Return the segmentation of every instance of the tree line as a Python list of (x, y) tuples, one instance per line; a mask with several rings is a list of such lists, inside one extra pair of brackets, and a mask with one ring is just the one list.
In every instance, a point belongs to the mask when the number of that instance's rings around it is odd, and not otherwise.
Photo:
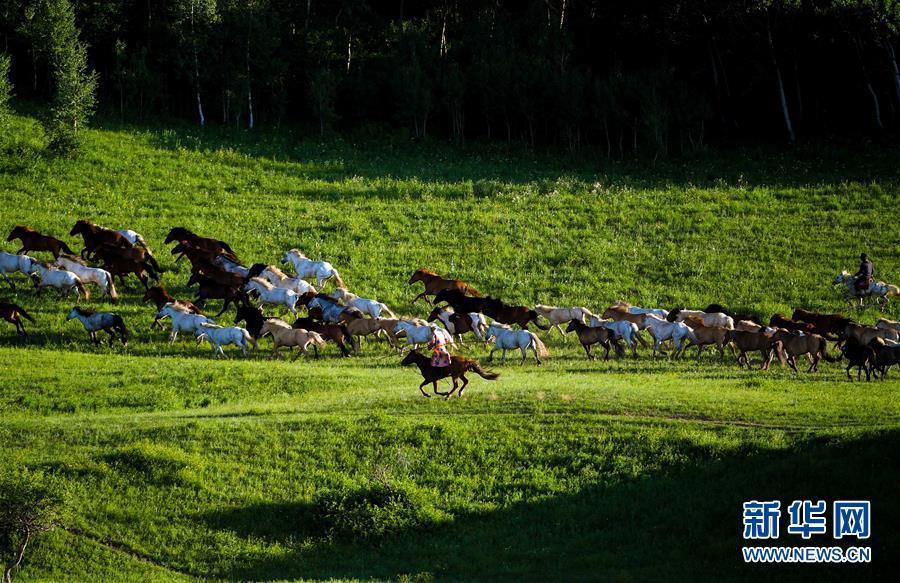
[[(897, 2), (886, 0), (672, 0), (650, 3), (619, 0), (96, 0), (74, 3), (75, 36), (44, 21), (54, 13), (46, 8), (69, 0), (0, 0), (0, 47), (12, 57), (10, 76), (19, 96), (37, 100), (58, 97), (60, 84), (83, 78), (70, 92), (85, 92), (95, 81), (98, 105), (131, 120), (161, 114), (212, 124), (249, 128), (299, 122), (311, 123), (321, 130), (394, 126), (416, 137), (434, 136), (462, 143), (472, 139), (561, 145), (573, 150), (590, 146), (612, 157), (678, 155), (714, 142), (790, 142), (822, 136), (892, 135), (900, 123), (900, 74), (895, 53), (900, 13)], [(76, 62), (78, 50), (59, 53), (47, 34), (64, 36), (60, 45), (86, 48), (86, 63)]]

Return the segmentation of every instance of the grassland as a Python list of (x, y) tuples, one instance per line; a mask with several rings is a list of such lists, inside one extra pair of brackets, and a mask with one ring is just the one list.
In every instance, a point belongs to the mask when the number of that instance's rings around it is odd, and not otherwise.
[[(133, 282), (116, 307), (135, 334), (128, 348), (90, 347), (79, 324), (62, 322), (69, 303), (33, 295), (20, 277), (20, 292), (0, 291), (36, 316), (29, 340), (19, 340), (7, 325), (0, 329), (0, 472), (39, 474), (65, 492), (65, 525), (38, 543), (17, 578), (24, 580), (345, 579), (466, 580), (744, 580), (759, 577), (885, 579), (897, 571), (900, 410), (897, 382), (850, 384), (834, 364), (813, 375), (741, 370), (716, 358), (587, 362), (573, 340), (550, 336), (552, 356), (544, 366), (506, 364), (495, 384), (476, 379), (463, 400), (424, 400), (415, 389), (419, 378), (382, 345), (364, 345), (364, 355), (341, 361), (331, 347), (321, 361), (268, 362), (261, 356), (218, 363), (189, 339), (167, 345)], [(486, 146), (461, 149), (369, 136), (319, 141), (289, 130), (260, 134), (132, 127), (109, 122), (87, 133), (84, 153), (74, 161), (46, 158), (35, 120), (17, 116), (0, 158), (0, 230), (22, 223), (62, 237), (77, 218), (142, 232), (164, 265), (164, 281), (176, 295), (187, 297), (187, 266), (174, 263), (161, 243), (169, 227), (179, 225), (230, 241), (243, 260), (273, 262), (290, 246), (331, 261), (358, 294), (383, 300), (403, 314), (425, 315), (405, 281), (414, 267), (429, 266), (510, 301), (603, 306), (620, 297), (639, 304), (700, 306), (715, 301), (767, 315), (800, 306), (833, 312), (845, 308), (829, 281), (864, 249), (874, 257), (880, 277), (900, 281), (900, 189), (895, 150), (852, 152), (806, 148), (790, 153), (744, 151), (674, 163), (602, 163)], [(873, 504), (873, 564), (786, 568), (748, 567), (740, 563), (740, 503), (746, 499), (871, 499)], [(111, 308), (97, 297), (90, 305)]]

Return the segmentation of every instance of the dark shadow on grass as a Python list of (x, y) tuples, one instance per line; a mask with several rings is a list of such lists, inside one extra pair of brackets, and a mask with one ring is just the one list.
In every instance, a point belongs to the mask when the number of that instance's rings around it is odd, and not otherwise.
[[(888, 580), (900, 565), (900, 506), (895, 493), (900, 474), (900, 430), (890, 430), (845, 442), (818, 437), (790, 450), (756, 450), (722, 457), (694, 442), (682, 441), (676, 449), (686, 462), (673, 462), (663, 471), (624, 481), (596, 485), (571, 495), (554, 496), (510, 482), (509, 487), (526, 500), (492, 512), (455, 511), (452, 521), (423, 522), (385, 535), (353, 540), (327, 537), (316, 504), (257, 504), (199, 516), (207, 526), (281, 545), (282, 550), (267, 557), (239, 559), (229, 571), (208, 575), (255, 581), (283, 579), (396, 579), (407, 574), (425, 574), (439, 581), (474, 580), (537, 581), (584, 580), (648, 581), (797, 580)], [(782, 536), (775, 544), (794, 546), (872, 546), (872, 564), (808, 565), (745, 565), (742, 560), (742, 502), (753, 499), (783, 502)], [(827, 500), (829, 509), (833, 500), (868, 499), (872, 504), (872, 537), (865, 541), (832, 539), (830, 532), (806, 543), (798, 536), (786, 534), (787, 506), (795, 499)], [(561, 451), (547, 464), (574, 472), (579, 463), (574, 452)]]

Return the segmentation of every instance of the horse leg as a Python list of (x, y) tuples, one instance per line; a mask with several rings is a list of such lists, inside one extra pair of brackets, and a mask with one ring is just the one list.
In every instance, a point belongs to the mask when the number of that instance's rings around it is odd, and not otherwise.
[(440, 379), (436, 379), (432, 381), (433, 386), (433, 390), (435, 394), (443, 396), (445, 396), (449, 393), (439, 391), (438, 388), (438, 380)]
[(554, 325), (554, 328), (560, 332), (561, 336), (565, 337), (565, 333), (563, 329), (561, 327), (559, 323), (558, 323)]
[(583, 348), (585, 351), (588, 359), (590, 360), (594, 360), (594, 356), (591, 353), (590, 345), (582, 343)]
[(425, 291), (415, 296), (411, 302), (411, 303), (415, 303), (418, 299), (423, 298), (427, 298), (427, 291)]
[(501, 363), (505, 365), (506, 361), (506, 353), (507, 349), (506, 348), (502, 348)]
[(521, 364), (525, 364), (527, 357), (527, 348), (520, 345), (520, 349), (522, 356)]
[(813, 361), (807, 371), (807, 373), (811, 373), (812, 372), (817, 371), (817, 366), (819, 358), (818, 353), (814, 358), (813, 356)]
[(423, 396), (430, 398), (432, 396), (426, 392), (423, 387), (428, 384), (429, 380), (425, 380), (419, 385), (419, 389)]
[(462, 379), (463, 383), (459, 390), (458, 395), (461, 398), (466, 387), (469, 381), (465, 375), (466, 374), (461, 374), (460, 377)]
[(0, 276), (1, 274), (5, 280), (12, 290), (15, 290), (15, 286), (8, 276), (7, 276), (6, 272), (0, 272)]
[(458, 377), (452, 377), (452, 379), (453, 385), (451, 389), (447, 394), (445, 398), (446, 400), (450, 400), (453, 394), (458, 388)]

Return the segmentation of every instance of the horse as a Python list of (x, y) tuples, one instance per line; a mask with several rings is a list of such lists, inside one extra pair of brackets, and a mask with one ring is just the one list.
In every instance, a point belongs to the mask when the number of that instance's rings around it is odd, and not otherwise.
[[(308, 346), (325, 347), (326, 341), (319, 333), (295, 328), (280, 319), (269, 319), (264, 322), (261, 329), (261, 337), (271, 336), (273, 340), (273, 351), (269, 358), (280, 358), (279, 349), (284, 346), (292, 348), (297, 345), (300, 349), (290, 361), (294, 361), (302, 354), (308, 357)], [(318, 349), (314, 355), (318, 358)]]
[(868, 345), (875, 351), (876, 358), (873, 367), (876, 372), (880, 372), (882, 381), (886, 379), (887, 372), (891, 366), (900, 364), (900, 345), (887, 345), (881, 338), (873, 338)]
[(632, 351), (633, 357), (637, 359), (637, 343), (640, 342), (642, 346), (647, 347), (649, 346), (640, 333), (640, 328), (635, 324), (626, 320), (603, 320), (592, 314), (587, 324), (592, 327), (604, 327), (614, 332), (617, 338), (621, 338)]
[[(483, 369), (481, 365), (477, 360), (464, 358), (459, 356), (451, 356), (449, 366), (439, 367), (431, 366), (431, 358), (415, 350), (408, 353), (401, 362), (401, 366), (409, 366), (415, 364), (418, 368), (424, 380), (418, 388), (425, 398), (431, 396), (424, 390), (424, 386), (431, 383), (435, 394), (444, 396), (448, 401), (458, 386), (458, 378), (464, 382), (460, 388), (457, 396), (461, 397), (468, 383), (465, 373), (470, 371), (475, 373), (487, 380), (496, 380), (501, 375)], [(439, 380), (448, 377), (452, 378), (453, 388), (448, 392), (439, 392), (437, 384)]]
[(298, 278), (304, 278), (315, 277), (317, 281), (317, 288), (321, 289), (326, 281), (333, 278), (338, 288), (342, 288), (346, 287), (344, 282), (338, 273), (330, 263), (323, 261), (317, 261), (309, 259), (299, 250), (295, 248), (286, 252), (282, 258), (282, 264), (292, 263)]
[[(776, 330), (772, 336), (771, 342), (780, 341), (783, 347), (783, 351), (787, 358), (787, 362), (794, 372), (798, 372), (796, 364), (796, 356), (807, 354), (810, 359), (811, 364), (807, 372), (816, 372), (821, 359), (831, 362), (838, 362), (827, 353), (827, 342), (822, 336), (815, 334), (803, 334), (782, 330)], [(771, 351), (763, 368), (767, 370), (775, 354)]]
[(445, 302), (457, 313), (479, 313), (487, 306), (488, 302), (503, 304), (498, 300), (492, 298), (474, 297), (468, 295), (456, 288), (447, 288), (439, 291), (435, 294), (431, 304), (436, 305)]
[(295, 316), (297, 315), (296, 304), (299, 298), (298, 294), (290, 290), (282, 288), (276, 288), (267, 281), (261, 278), (251, 278), (242, 288), (244, 292), (255, 292), (259, 297), (260, 305), (281, 305), (285, 307)]
[(163, 243), (168, 244), (173, 241), (181, 242), (186, 240), (193, 248), (204, 249), (212, 253), (226, 255), (235, 262), (239, 260), (229, 245), (223, 241), (210, 238), (202, 237), (183, 227), (173, 227), (169, 232)]
[(399, 339), (394, 333), (398, 319), (373, 318), (360, 318), (345, 322), (346, 329), (354, 336), (358, 337), (356, 344), (356, 351), (358, 352), (360, 343), (359, 338), (373, 334), (378, 336), (384, 333), (388, 340), (388, 342), (392, 348), (398, 348)]
[(725, 354), (724, 349), (726, 345), (731, 346), (732, 354), (736, 356), (734, 348), (727, 340), (727, 333), (730, 329), (718, 326), (709, 326), (705, 325), (702, 319), (691, 316), (684, 320), (684, 323), (692, 329), (697, 340), (690, 343), (688, 347), (695, 345), (698, 347), (697, 356), (698, 361), (704, 347), (710, 345), (715, 346), (720, 354), (720, 358), (724, 361)]
[(524, 306), (516, 306), (508, 305), (499, 300), (491, 298), (485, 298), (480, 312), (502, 324), (512, 325), (515, 324), (526, 330), (530, 322), (533, 322), (537, 328), (545, 331), (550, 330), (550, 326), (543, 326), (538, 321), (538, 314), (534, 309), (530, 309)]
[(32, 262), (30, 274), (38, 274), (38, 278), (33, 282), (39, 296), (44, 287), (53, 287), (59, 290), (60, 297), (68, 296), (73, 291), (75, 292), (79, 302), (83, 294), (85, 300), (89, 300), (90, 294), (81, 281), (74, 273), (53, 267), (46, 263), (41, 261)]
[(761, 325), (761, 322), (759, 316), (750, 313), (734, 312), (725, 308), (722, 304), (712, 303), (701, 311), (708, 313), (721, 313), (731, 317), (734, 322), (743, 321), (750, 321)]
[(866, 345), (870, 343), (873, 338), (881, 338), (885, 340), (896, 342), (900, 339), (900, 333), (896, 330), (888, 328), (881, 328), (861, 325), (853, 323), (849, 323), (845, 328), (840, 337), (839, 341), (845, 341), (850, 338), (854, 338), (861, 344)]
[(761, 328), (755, 331), (734, 329), (726, 331), (725, 341), (734, 345), (739, 353), (736, 358), (738, 363), (742, 369), (745, 364), (750, 369), (750, 363), (747, 352), (754, 351), (760, 351), (763, 365), (765, 368), (765, 362), (768, 354), (773, 351), (778, 354), (780, 360), (785, 360), (782, 353), (783, 347), (780, 341), (772, 341), (772, 334), (774, 334), (774, 330), (770, 328)]
[(426, 319), (429, 323), (437, 320), (441, 321), (450, 334), (457, 336), (461, 345), (463, 344), (462, 334), (468, 332), (472, 332), (480, 342), (485, 343), (484, 333), (486, 332), (487, 324), (484, 316), (476, 312), (466, 313), (456, 313), (437, 307), (435, 307)]
[(37, 231), (25, 226), (17, 226), (12, 229), (7, 239), (8, 242), (17, 239), (21, 239), (22, 247), (15, 253), (22, 254), (28, 251), (50, 251), (56, 259), (62, 251), (71, 255), (75, 255), (75, 252), (70, 249), (66, 243), (51, 236), (41, 234)]
[(891, 320), (884, 318), (880, 318), (875, 325), (876, 328), (887, 329), (892, 329), (900, 332), (900, 322)]
[(669, 322), (671, 321), (647, 317), (645, 321), (646, 328), (655, 339), (653, 354), (655, 358), (663, 341), (672, 339), (675, 349), (672, 355), (673, 358), (677, 357), (685, 349), (685, 341), (697, 342), (696, 336), (691, 328), (682, 322)]
[(144, 237), (139, 233), (133, 230), (127, 229), (121, 229), (116, 231), (117, 232), (127, 239), (132, 246), (139, 247), (150, 253), (149, 247)]
[(713, 327), (719, 327), (727, 329), (734, 329), (734, 322), (732, 318), (726, 314), (722, 313), (708, 313), (701, 311), (676, 308), (669, 312), (665, 319), (670, 322), (682, 322), (689, 317), (694, 317), (701, 321), (704, 326)]
[(8, 273), (18, 272), (28, 275), (32, 269), (32, 264), (37, 260), (27, 255), (23, 255), (0, 252), (0, 273), (9, 285), (12, 290), (15, 290), (15, 285), (12, 280), (8, 277)]
[(125, 347), (127, 345), (129, 333), (120, 314), (109, 312), (96, 312), (75, 306), (68, 314), (66, 318), (67, 322), (73, 319), (78, 319), (89, 334), (90, 339), (99, 346), (101, 342), (97, 336), (97, 331), (106, 331), (110, 336), (110, 345), (112, 345), (117, 335)]
[(591, 345), (599, 343), (605, 350), (604, 360), (608, 360), (611, 346), (615, 347), (617, 357), (621, 357), (624, 351), (616, 335), (613, 331), (603, 327), (592, 327), (585, 324), (577, 319), (572, 319), (564, 332), (575, 332), (587, 355), (590, 360), (594, 360), (595, 356), (591, 352)]
[(198, 276), (196, 282), (199, 286), (198, 297), (192, 302), (198, 306), (204, 306), (206, 301), (210, 299), (220, 299), (224, 300), (222, 309), (215, 315), (217, 317), (224, 313), (232, 303), (237, 306), (248, 303), (247, 297), (245, 293), (239, 289), (221, 284), (212, 279), (205, 276)]
[(839, 335), (843, 332), (847, 325), (853, 323), (852, 319), (836, 314), (821, 314), (798, 308), (793, 311), (792, 318), (795, 321), (801, 321), (813, 324), (816, 333), (822, 334), (823, 336), (828, 334)]
[(877, 356), (874, 348), (866, 344), (862, 344), (855, 338), (850, 338), (840, 349), (841, 355), (849, 361), (846, 370), (847, 378), (852, 381), (852, 377), (850, 373), (850, 368), (857, 367), (857, 381), (860, 380), (862, 371), (865, 371), (867, 382), (871, 380), (871, 374), (875, 367)]
[(282, 288), (289, 289), (298, 294), (304, 294), (310, 292), (317, 292), (316, 288), (300, 277), (290, 277), (275, 266), (260, 264), (255, 264), (248, 269), (247, 277), (260, 277), (268, 281), (277, 288)]
[(781, 314), (774, 314), (770, 319), (769, 326), (773, 328), (779, 328), (792, 331), (807, 333), (816, 333), (816, 328), (814, 325), (807, 322), (797, 322), (785, 317)]
[(205, 340), (209, 343), (216, 357), (230, 358), (224, 352), (222, 345), (232, 344), (239, 347), (245, 357), (248, 355), (248, 343), (253, 345), (256, 349), (256, 342), (246, 329), (238, 327), (223, 327), (219, 325), (208, 322), (201, 324), (199, 329), (195, 332), (198, 344)]
[(212, 261), (213, 264), (219, 267), (226, 272), (239, 276), (245, 279), (249, 278), (249, 269), (237, 262), (224, 255), (217, 255)]
[(342, 301), (348, 306), (356, 309), (366, 315), (376, 318), (381, 317), (382, 312), (391, 318), (398, 318), (385, 304), (375, 300), (362, 298), (342, 287), (338, 287), (330, 296), (335, 299)]
[(843, 271), (836, 276), (832, 282), (833, 287), (844, 283), (847, 289), (847, 300), (851, 306), (857, 298), (859, 309), (864, 307), (864, 301), (866, 297), (873, 297), (876, 303), (880, 305), (882, 310), (886, 308), (890, 297), (895, 297), (900, 296), (900, 287), (880, 281), (872, 282), (865, 290), (858, 290), (856, 287), (856, 278), (847, 271)]
[(81, 257), (85, 258), (88, 253), (92, 253), (96, 248), (102, 245), (110, 245), (115, 247), (128, 248), (133, 247), (132, 243), (123, 235), (117, 231), (100, 226), (84, 220), (78, 220), (68, 234), (71, 236), (81, 235), (84, 242), (84, 247), (81, 252)]
[(557, 329), (561, 335), (565, 335), (561, 326), (562, 323), (567, 323), (573, 320), (577, 320), (586, 325), (590, 318), (594, 316), (587, 308), (581, 307), (562, 308), (538, 304), (534, 306), (535, 312), (549, 321), (552, 328)]
[(625, 321), (635, 324), (641, 330), (645, 329), (647, 321), (653, 319), (661, 320), (666, 316), (660, 316), (650, 313), (637, 314), (630, 312), (626, 306), (618, 305), (613, 305), (606, 309), (602, 315), (602, 319), (610, 319), (616, 321)]
[(255, 339), (261, 338), (261, 333), (262, 327), (267, 319), (263, 314), (262, 310), (254, 306), (242, 305), (238, 305), (234, 322), (235, 326), (243, 321), (246, 325), (246, 328)]
[(406, 320), (399, 320), (394, 329), (394, 334), (398, 335), (402, 332), (406, 332), (406, 343), (400, 347), (400, 355), (409, 347), (417, 349), (419, 344), (428, 344), (432, 342), (435, 335), (440, 335), (446, 344), (452, 347), (456, 347), (452, 336), (447, 330), (435, 324), (419, 325)]
[(519, 348), (522, 354), (522, 364), (526, 362), (528, 348), (534, 353), (537, 364), (541, 364), (540, 356), (549, 357), (549, 351), (537, 335), (527, 330), (513, 330), (507, 325), (495, 322), (488, 327), (485, 337), (487, 341), (493, 337), (497, 339), (489, 355), (488, 362), (492, 362), (493, 354), (498, 349), (502, 350), (501, 362), (505, 364), (507, 350)]
[(75, 274), (83, 283), (94, 283), (100, 288), (102, 292), (109, 296), (112, 303), (117, 303), (119, 298), (113, 282), (113, 276), (107, 271), (102, 269), (87, 266), (76, 257), (67, 255), (62, 255), (55, 260), (55, 265)]
[(225, 271), (225, 270), (211, 263), (203, 261), (199, 261), (192, 265), (192, 273), (186, 285), (190, 286), (199, 283), (201, 276), (210, 279), (221, 285), (233, 288), (239, 288), (245, 285), (247, 280), (239, 275)]
[(158, 312), (155, 322), (167, 318), (171, 319), (172, 325), (169, 337), (169, 344), (173, 343), (177, 336), (178, 332), (188, 332), (195, 335), (204, 323), (215, 323), (206, 316), (201, 314), (195, 314), (178, 307), (174, 304), (167, 304)]
[(27, 333), (21, 320), (23, 318), (33, 323), (35, 322), (32, 316), (27, 313), (22, 307), (12, 303), (0, 302), (0, 318), (14, 325), (17, 333), (24, 337), (27, 337)]
[(642, 315), (651, 314), (664, 320), (668, 315), (669, 311), (659, 308), (643, 308), (638, 306), (634, 306), (626, 302), (619, 300), (612, 305), (609, 309), (624, 308), (627, 313), (638, 315)]
[(331, 323), (346, 323), (353, 320), (364, 318), (363, 314), (355, 308), (341, 305), (333, 298), (327, 295), (311, 291), (299, 296), (299, 303), (306, 306), (310, 316), (323, 321)]
[[(179, 300), (168, 293), (165, 287), (161, 286), (156, 286), (147, 290), (142, 298), (142, 303), (153, 302), (158, 312), (164, 306), (170, 303), (180, 310), (202, 315), (202, 311), (191, 302)], [(150, 327), (159, 326), (157, 315)]]
[(408, 286), (421, 281), (426, 290), (419, 294), (413, 299), (411, 303), (415, 303), (419, 298), (423, 298), (427, 299), (429, 295), (433, 296), (443, 290), (453, 289), (465, 294), (476, 297), (482, 297), (482, 294), (464, 281), (456, 279), (447, 279), (428, 269), (420, 268), (415, 271), (408, 281)]
[[(351, 353), (345, 345), (348, 344), (358, 352), (358, 347), (355, 343), (353, 337), (345, 325), (341, 324), (327, 324), (316, 321), (310, 318), (297, 318), (291, 326), (296, 329), (304, 329), (311, 332), (318, 332), (324, 339), (334, 341), (339, 348), (343, 357), (349, 357)], [(318, 349), (314, 344), (314, 350), (318, 358)]]

